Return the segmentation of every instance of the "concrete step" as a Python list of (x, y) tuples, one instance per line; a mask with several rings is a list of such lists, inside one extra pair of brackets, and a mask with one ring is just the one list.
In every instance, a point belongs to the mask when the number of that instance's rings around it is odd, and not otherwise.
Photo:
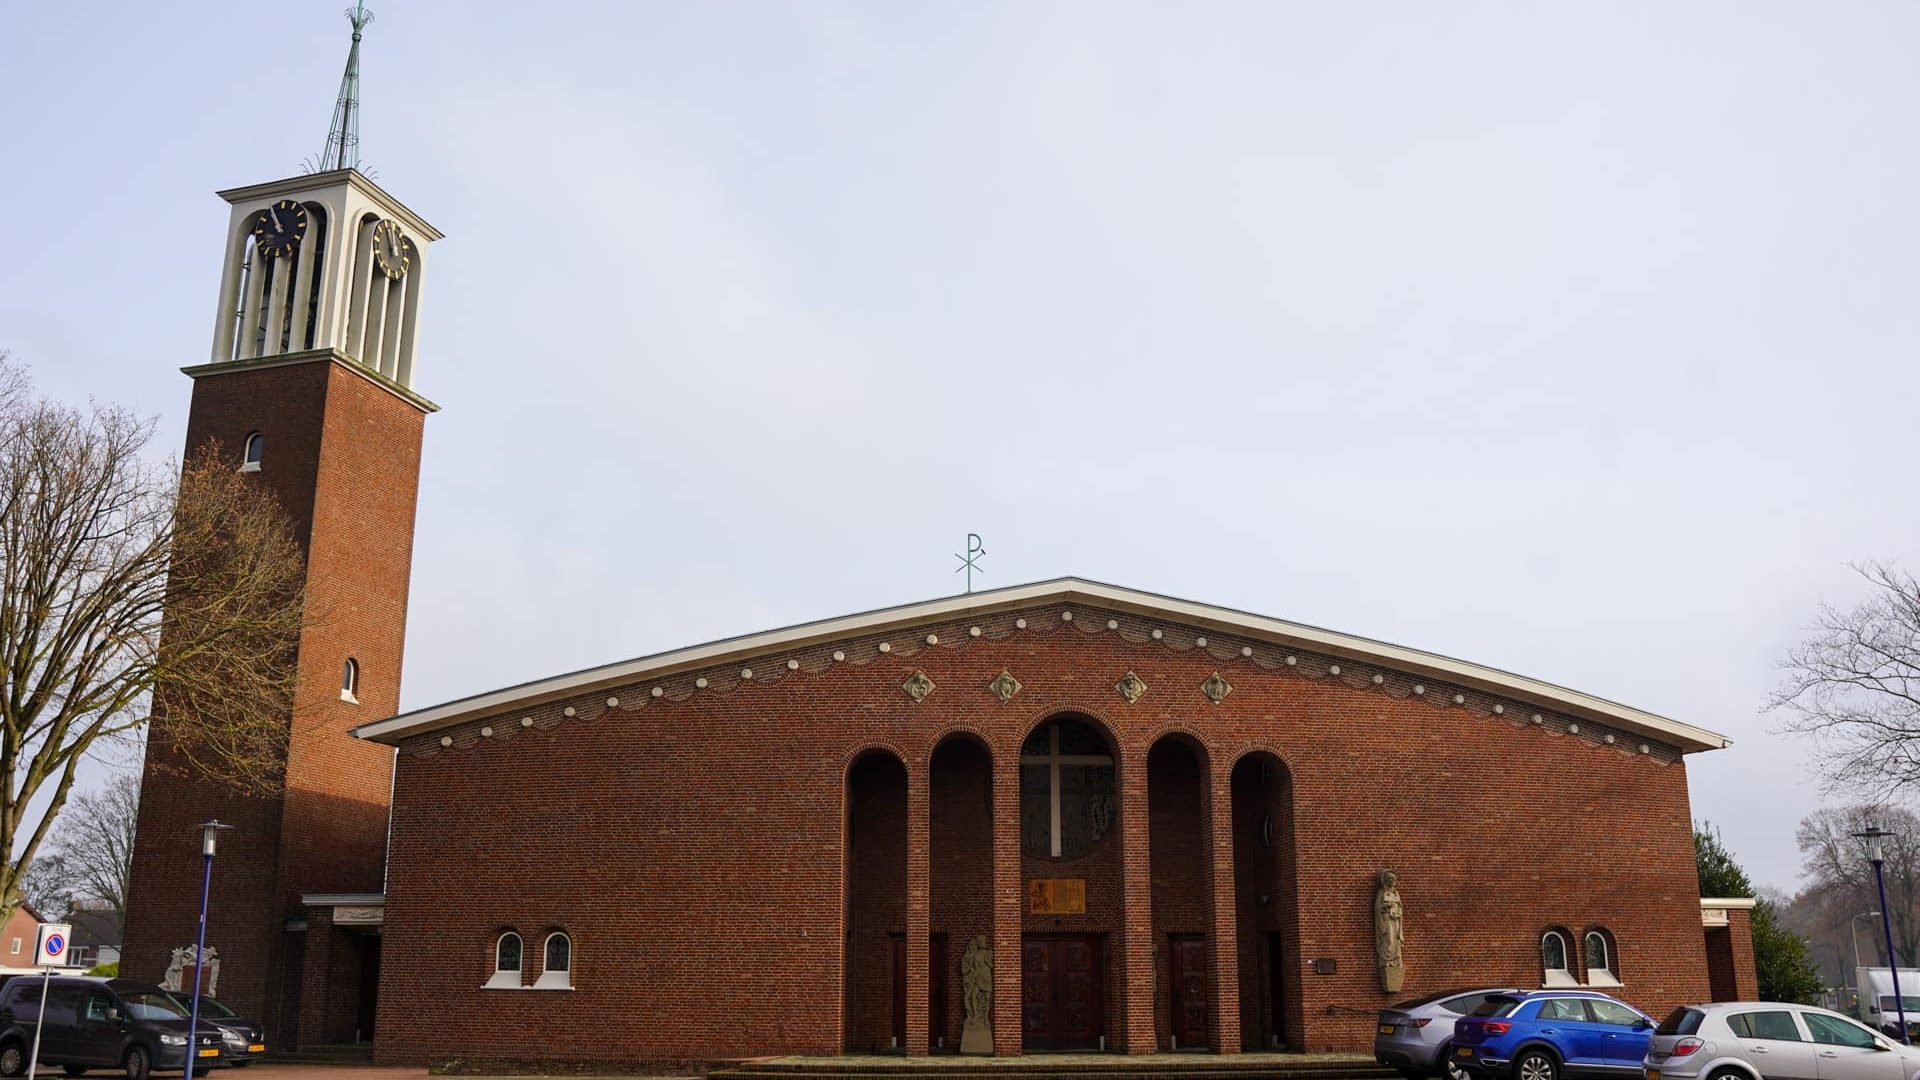
[(289, 1050), (278, 1050), (268, 1053), (266, 1060), (277, 1063), (320, 1064), (371, 1064), (373, 1060), (373, 1048), (371, 1044), (344, 1044), (340, 1045), (308, 1045)]
[(1101, 1055), (1035, 1055), (1012, 1058), (898, 1058), (884, 1057), (789, 1059), (744, 1062), (712, 1070), (708, 1080), (958, 1080), (1010, 1077), (1024, 1080), (1061, 1076), (1073, 1080), (1398, 1080), (1398, 1074), (1362, 1056), (1257, 1054), (1251, 1055), (1169, 1054), (1128, 1057)]

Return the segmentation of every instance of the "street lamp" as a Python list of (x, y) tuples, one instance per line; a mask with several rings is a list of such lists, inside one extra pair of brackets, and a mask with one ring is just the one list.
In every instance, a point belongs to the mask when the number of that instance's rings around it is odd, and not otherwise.
[(1872, 917), (1879, 916), (1881, 912), (1876, 910), (1856, 914), (1850, 918), (1850, 937), (1852, 943), (1857, 969), (1861, 966), (1857, 935), (1857, 919), (1864, 917)]
[(203, 884), (195, 959), (193, 992), (185, 1055), (184, 1075), (190, 1077), (194, 1075), (198, 1057), (198, 1020), (205, 967), (206, 935), (211, 878), (219, 831), (235, 828), (213, 819), (202, 823), (202, 852), (204, 860)]
[(1899, 1034), (1903, 1044), (1910, 1044), (1898, 974), (1898, 957), (1895, 951), (1885, 895), (1883, 866), (1884, 858), (1884, 838), (1892, 834), (1870, 823), (1863, 831), (1851, 835), (1866, 842), (1868, 857), (1874, 868), (1892, 980), (1892, 986), (1899, 1026)]

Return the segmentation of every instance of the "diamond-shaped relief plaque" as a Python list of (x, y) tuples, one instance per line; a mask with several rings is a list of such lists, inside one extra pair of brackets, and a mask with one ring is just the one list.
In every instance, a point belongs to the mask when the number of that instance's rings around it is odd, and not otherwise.
[(1200, 687), (1204, 695), (1217, 706), (1232, 692), (1232, 687), (1222, 675), (1217, 671), (1204, 680)]
[(1004, 670), (990, 685), (990, 690), (1003, 703), (1007, 702), (1021, 690), (1022, 684), (1008, 671)]
[(915, 670), (901, 686), (904, 691), (916, 703), (923, 701), (935, 688), (935, 684), (923, 671)]
[(1115, 684), (1115, 688), (1129, 704), (1136, 703), (1148, 690), (1147, 684), (1136, 674), (1130, 670)]

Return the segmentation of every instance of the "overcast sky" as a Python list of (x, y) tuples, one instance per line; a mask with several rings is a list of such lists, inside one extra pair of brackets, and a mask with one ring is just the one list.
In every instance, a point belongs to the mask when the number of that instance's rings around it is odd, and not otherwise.
[[(1795, 823), (1823, 799), (1799, 752), (1762, 710), (1779, 659), (1822, 602), (1856, 598), (1849, 559), (1920, 560), (1913, 412), (1920, 381), (1915, 290), (1919, 8), (1907, 3), (1254, 4), (381, 2), (364, 44), (363, 159), (380, 183), (449, 235), (435, 251), (415, 387), (445, 407), (428, 422), (404, 682), (407, 707), (608, 660), (958, 590), (953, 551), (984, 533), (988, 586), (1075, 574), (1382, 638), (1556, 681), (1729, 734), (1737, 746), (1689, 759), (1693, 803), (1763, 883), (1796, 886)], [(290, 175), (322, 146), (348, 38), (340, 0), (166, 4), (65, 2), (17, 6), (0, 41), (0, 338), (52, 394), (121, 400), (162, 418), (161, 453), (178, 453), (190, 390), (177, 368), (207, 359), (228, 187)]]

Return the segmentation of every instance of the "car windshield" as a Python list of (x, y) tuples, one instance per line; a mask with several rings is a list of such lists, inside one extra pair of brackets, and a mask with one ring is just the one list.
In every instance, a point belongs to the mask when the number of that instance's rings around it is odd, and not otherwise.
[(1670, 1012), (1655, 1031), (1655, 1035), (1664, 1036), (1693, 1035), (1698, 1031), (1705, 1015), (1700, 1011), (1683, 1007), (1679, 1007)]
[[(227, 1019), (237, 1018), (238, 1014), (215, 999), (203, 995), (200, 999), (200, 1014), (204, 1017)], [(177, 992), (169, 992), (169, 996), (190, 1015), (192, 1004), (191, 995)]]
[(147, 1020), (170, 1019), (186, 1019), (188, 1012), (166, 993), (157, 991), (129, 991), (119, 994), (126, 1004), (133, 1018)]
[(1506, 995), (1492, 995), (1474, 1009), (1472, 1015), (1478, 1017), (1496, 1017), (1505, 1015), (1520, 1004), (1519, 999)]
[[(1920, 997), (1901, 995), (1901, 1008), (1909, 1014), (1920, 1013)], [(1889, 1012), (1896, 1011), (1895, 998), (1891, 995), (1882, 995), (1879, 1000), (1881, 1010)]]

